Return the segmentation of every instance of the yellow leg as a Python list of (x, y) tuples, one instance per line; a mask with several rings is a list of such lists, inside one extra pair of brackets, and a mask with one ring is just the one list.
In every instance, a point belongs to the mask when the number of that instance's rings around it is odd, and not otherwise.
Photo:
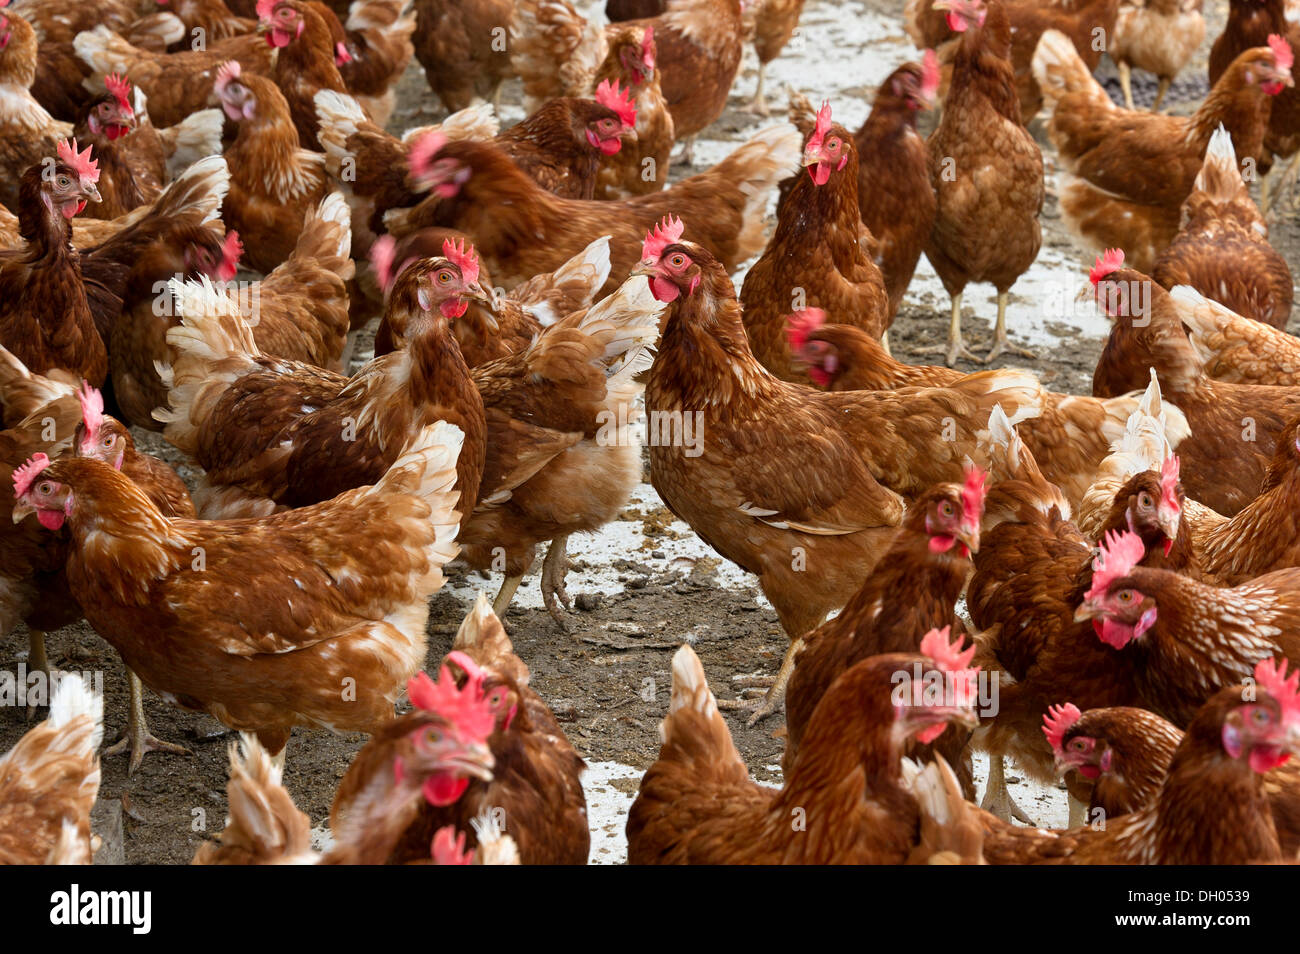
[(133, 775), (140, 765), (146, 752), (159, 751), (185, 755), (191, 754), (189, 750), (179, 745), (162, 741), (153, 736), (149, 730), (143, 709), (143, 685), (138, 676), (128, 668), (127, 672), (130, 694), (130, 704), (127, 728), (120, 740), (104, 751), (106, 755), (113, 755), (130, 748), (130, 757), (128, 774)]
[(1006, 328), (1006, 309), (1009, 297), (1009, 292), (999, 292), (997, 299), (997, 315), (994, 334), (994, 345), (988, 356), (983, 361), (987, 363), (992, 361), (1004, 353), (1011, 352), (1029, 358), (1035, 358), (1034, 353), (1028, 350), (1012, 344), (1008, 338)]
[(1134, 106), (1131, 89), (1131, 67), (1125, 62), (1119, 62), (1117, 66), (1126, 109), (1132, 110)]
[(945, 364), (950, 367), (954, 366), (958, 357), (962, 357), (969, 361), (977, 362), (981, 360), (964, 345), (961, 330), (961, 305), (963, 293), (959, 292), (952, 296), (949, 336), (949, 342), (947, 346), (931, 346), (919, 349), (920, 353), (945, 353)]
[(494, 613), (499, 617), (503, 618), (522, 579), (522, 575), (505, 578), (493, 604)]
[(1159, 112), (1163, 100), (1171, 84), (1171, 78), (1161, 77), (1158, 82), (1158, 87), (1157, 94), (1151, 108), (1152, 113)]

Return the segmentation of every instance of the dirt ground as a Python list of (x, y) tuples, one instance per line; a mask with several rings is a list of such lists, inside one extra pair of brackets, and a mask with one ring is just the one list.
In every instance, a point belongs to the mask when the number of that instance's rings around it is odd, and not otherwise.
[[(689, 635), (720, 698), (732, 695), (733, 676), (774, 672), (787, 643), (774, 614), (750, 578), (721, 563), (661, 506), (647, 486), (603, 538), (614, 543), (592, 557), (576, 539), (568, 589), (580, 600), (566, 633), (538, 606), (535, 575), (526, 581), (504, 621), (519, 653), (533, 669), (533, 685), (549, 702), (573, 744), (591, 761), (614, 762), (642, 770), (654, 760), (658, 747), (656, 727), (667, 706), (671, 652)], [(155, 735), (187, 746), (193, 755), (149, 754), (137, 775), (127, 778), (125, 755), (105, 758), (96, 825), (108, 845), (101, 862), (188, 863), (200, 842), (222, 828), (226, 809), (227, 747), (234, 736), (209, 717), (172, 708), (149, 693), (146, 708)], [(901, 0), (808, 0), (800, 41), (772, 68), (778, 81), (768, 86), (776, 120), (785, 102), (780, 80), (798, 84), (805, 64), (818, 63), (817, 81), (802, 90), (848, 104), (855, 126), (867, 113), (873, 88), (860, 80), (859, 66), (878, 78), (914, 53), (901, 30)], [(337, 784), (364, 738), (298, 730), (289, 745), (286, 784), (300, 808), (318, 825), (324, 822)], [(49, 636), (50, 660), (58, 669), (102, 672), (107, 741), (126, 725), (127, 695), (124, 671), (112, 648), (83, 624)], [(1028, 362), (1054, 390), (1086, 394), (1102, 340), (1061, 323), (1047, 326), (1055, 339)], [(946, 340), (947, 302), (932, 279), (922, 288), (914, 284), (890, 336), (896, 355), (915, 364), (931, 361), (917, 349)], [(757, 61), (749, 50), (728, 109), (701, 144), (709, 159), (768, 124), (742, 111), (754, 88)], [(501, 580), (473, 577), (439, 593), (432, 602), (428, 664), (431, 670), (448, 648), (475, 587), (494, 593)], [(727, 717), (736, 743), (759, 781), (778, 782), (784, 723), (778, 715), (750, 730), (739, 716)], [(1060, 252), (1080, 278), (1092, 260), (1062, 229), (1050, 177), (1054, 159), (1038, 121), (1035, 127), (1049, 167), (1049, 197), (1043, 212), (1044, 252)], [(1206, 55), (1225, 18), (1226, 3), (1207, 0), (1208, 35), (1195, 63), (1172, 93), (1172, 111), (1186, 113), (1204, 96)], [(401, 106), (391, 125), (394, 132), (441, 117), (441, 111), (414, 62), (399, 91)], [(979, 353), (991, 346), (992, 290), (967, 295), (966, 343)], [(1272, 238), (1294, 269), (1300, 265), (1300, 233), (1292, 213), (1273, 225)], [(0, 642), (0, 670), (15, 671), (26, 658), (27, 632), (21, 629)], [(10, 747), (28, 727), (22, 708), (0, 708), (0, 752)], [(505, 90), (505, 121), (521, 119), (519, 86), (513, 82)], [(1137, 98), (1149, 102), (1155, 83), (1135, 75)], [(141, 435), (143, 445), (176, 457), (155, 435)], [(1014, 307), (1033, 309), (1036, 303), (1012, 292)], [(1101, 71), (1119, 97), (1108, 60)], [(839, 65), (824, 85), (825, 61)], [(634, 790), (635, 780), (622, 779), (614, 787)]]

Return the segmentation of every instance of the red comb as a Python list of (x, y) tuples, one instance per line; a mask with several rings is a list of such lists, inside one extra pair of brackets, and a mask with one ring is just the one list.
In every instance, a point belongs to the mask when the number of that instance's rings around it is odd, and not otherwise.
[(612, 82), (608, 78), (599, 84), (596, 93), (596, 101), (601, 105), (617, 113), (624, 127), (630, 128), (635, 127), (637, 112), (632, 100), (630, 88), (621, 91), (617, 79)]
[(976, 467), (971, 467), (966, 470), (965, 481), (961, 493), (963, 508), (963, 523), (978, 526), (982, 515), (987, 486), (988, 474)]
[(230, 82), (240, 77), (242, 68), (238, 60), (231, 60), (222, 64), (218, 69), (217, 76), (214, 84), (214, 88), (217, 93), (221, 94)]
[(929, 100), (933, 100), (937, 95), (941, 80), (941, 74), (936, 52), (932, 49), (926, 49), (923, 56), (922, 65), (921, 93)]
[(92, 183), (97, 182), (99, 178), (98, 161), (91, 159), (92, 149), (90, 145), (82, 152), (77, 152), (77, 143), (75, 138), (58, 143), (56, 152), (59, 158), (76, 172), (79, 178), (88, 180)]
[(418, 179), (425, 176), (433, 159), (448, 141), (447, 136), (439, 130), (433, 130), (419, 137), (411, 147), (408, 156), (408, 164), (412, 174)]
[(474, 862), (474, 850), (465, 851), (466, 836), (464, 832), (457, 833), (454, 825), (448, 825), (437, 830), (431, 844), (431, 857), (436, 865), (469, 865)]
[(941, 629), (931, 629), (921, 640), (920, 653), (932, 659), (938, 668), (953, 675), (953, 688), (958, 701), (967, 704), (973, 703), (977, 695), (976, 677), (981, 669), (969, 665), (977, 650), (973, 643), (964, 651), (960, 650), (965, 637), (959, 636), (956, 641), (949, 643), (950, 626), (946, 626)]
[(236, 230), (229, 230), (222, 243), (222, 260), (217, 269), (217, 278), (222, 281), (232, 281), (237, 273), (238, 264), (244, 250), (239, 234)]
[(1273, 53), (1278, 68), (1290, 70), (1294, 61), (1294, 55), (1292, 49), (1286, 39), (1276, 33), (1268, 36), (1268, 44)]
[(832, 113), (830, 104), (825, 100), (817, 115), (814, 131), (805, 149), (816, 147), (820, 147), (826, 134), (830, 129), (832, 121), (831, 117)]
[(1048, 712), (1044, 715), (1042, 730), (1054, 751), (1060, 753), (1065, 734), (1081, 717), (1081, 711), (1072, 703), (1050, 706)]
[(1093, 564), (1093, 574), (1091, 586), (1085, 597), (1092, 600), (1104, 595), (1112, 581), (1128, 574), (1145, 557), (1145, 548), (1139, 535), (1129, 531), (1111, 531), (1107, 535)]
[(806, 308), (787, 316), (785, 332), (788, 344), (792, 352), (801, 351), (809, 335), (820, 328), (825, 322), (826, 316), (824, 311), (819, 308)]
[(1176, 512), (1181, 511), (1181, 505), (1177, 496), (1176, 488), (1179, 481), (1180, 467), (1180, 460), (1178, 456), (1172, 455), (1163, 462), (1161, 470), (1161, 493), (1162, 503)]
[(104, 404), (101, 392), (83, 380), (82, 386), (77, 395), (82, 411), (82, 417), (89, 436), (95, 436), (103, 423)]
[(657, 260), (665, 248), (681, 239), (684, 231), (684, 225), (680, 219), (668, 214), (663, 219), (652, 231), (648, 233), (643, 243), (642, 260)]
[(1089, 273), (1089, 280), (1095, 286), (1101, 279), (1119, 269), (1124, 261), (1124, 254), (1122, 250), (1113, 248), (1107, 250), (1096, 259), (1096, 263)]
[(133, 115), (133, 108), (130, 101), (132, 88), (129, 80), (117, 73), (112, 73), (105, 78), (105, 84), (108, 92), (114, 96), (120, 105), (129, 115)]
[(386, 234), (377, 238), (370, 249), (369, 256), (381, 289), (385, 292), (391, 289), (392, 284), (396, 277), (393, 271), (393, 265), (395, 254), (396, 241), (391, 235)]
[(462, 237), (453, 242), (450, 238), (444, 240), (442, 247), (444, 257), (460, 268), (464, 280), (468, 283), (476, 282), (479, 274), (479, 263), (475, 250), (472, 245), (467, 245), (466, 240)]
[(1287, 676), (1287, 660), (1284, 658), (1276, 662), (1271, 659), (1260, 660), (1255, 669), (1255, 679), (1258, 685), (1270, 694), (1281, 707), (1284, 721), (1290, 721), (1300, 717), (1300, 668), (1295, 669)]
[(438, 682), (434, 683), (427, 673), (420, 672), (408, 682), (408, 694), (413, 704), (426, 711), (436, 713), (454, 725), (463, 733), (484, 742), (495, 728), (495, 717), (482, 692), (482, 679), (471, 677), (463, 688), (459, 687), (449, 668), (445, 665), (440, 668)]
[(51, 461), (45, 453), (36, 453), (25, 464), (13, 471), (13, 476), (15, 498), (19, 498), (29, 491), (37, 475), (50, 465)]
[(257, 0), (255, 11), (259, 20), (269, 20), (271, 17), (278, 0)]
[(352, 62), (353, 58), (345, 43), (341, 41), (336, 44), (335, 51), (335, 58), (336, 66), (340, 66)]
[(656, 47), (654, 37), (654, 30), (653, 26), (646, 26), (641, 43), (643, 54), (643, 63), (649, 68), (653, 70), (656, 65)]

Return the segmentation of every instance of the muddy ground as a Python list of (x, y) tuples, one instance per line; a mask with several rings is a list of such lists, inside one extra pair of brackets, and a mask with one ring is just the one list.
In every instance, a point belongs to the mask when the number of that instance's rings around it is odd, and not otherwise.
[[(533, 685), (551, 705), (573, 744), (589, 760), (628, 770), (595, 772), (588, 785), (598, 837), (592, 860), (618, 861), (621, 814), (635, 789), (637, 775), (657, 754), (656, 727), (668, 701), (670, 655), (683, 638), (692, 639), (718, 696), (731, 696), (733, 676), (774, 672), (787, 643), (774, 614), (750, 578), (720, 561), (660, 506), (652, 488), (644, 485), (616, 524), (587, 540), (571, 540), (570, 593), (581, 598), (566, 633), (539, 605), (535, 575), (526, 580), (505, 620), (518, 652), (533, 669)], [(177, 710), (149, 694), (146, 710), (155, 735), (187, 746), (193, 755), (150, 754), (135, 777), (127, 778), (125, 755), (105, 758), (96, 825), (107, 841), (99, 862), (188, 863), (200, 841), (222, 828), (226, 804), (227, 747), (234, 736), (209, 717)], [(808, 1), (799, 38), (771, 69), (770, 99), (781, 113), (786, 82), (817, 98), (830, 97), (845, 123), (855, 127), (868, 112), (874, 83), (914, 52), (901, 30), (901, 0)], [(1035, 314), (1042, 303), (1014, 290), (1009, 328), (1038, 352), (1037, 360), (1015, 359), (1036, 369), (1054, 390), (1087, 393), (1105, 329)], [(324, 822), (339, 779), (365, 738), (298, 730), (289, 746), (287, 785), (297, 803), (318, 826)], [(127, 691), (122, 666), (111, 648), (83, 624), (49, 636), (50, 662), (60, 669), (102, 672), (107, 740), (126, 724)], [(924, 261), (890, 336), (895, 353), (914, 364), (931, 361), (917, 349), (946, 340), (947, 300)], [(1049, 169), (1049, 197), (1043, 213), (1044, 243), (1040, 272), (1064, 281), (1083, 278), (1092, 258), (1063, 231), (1053, 189), (1053, 156), (1038, 121), (1035, 126)], [(766, 123), (742, 111), (754, 89), (756, 61), (749, 50), (728, 109), (702, 142), (696, 156), (712, 162)], [(432, 601), (428, 666), (436, 667), (477, 588), (494, 594), (500, 579), (462, 575)], [(750, 730), (739, 716), (728, 716), (735, 740), (757, 779), (778, 784), (783, 728), (779, 715)], [(1189, 112), (1203, 93), (1206, 55), (1225, 18), (1226, 3), (1210, 0), (1206, 12), (1210, 30), (1195, 63), (1173, 95), (1172, 111)], [(399, 89), (401, 106), (391, 125), (395, 132), (442, 115), (415, 63)], [(992, 289), (980, 287), (967, 293), (965, 329), (968, 346), (981, 353), (991, 345)], [(1300, 265), (1300, 230), (1290, 213), (1273, 225), (1272, 239), (1294, 268)], [(28, 634), (21, 629), (0, 642), (0, 670), (15, 671), (25, 660)], [(27, 728), (23, 709), (3, 707), (0, 711), (0, 752), (12, 745)], [(1055, 794), (1011, 787), (1032, 814)], [(518, 83), (506, 87), (504, 120), (522, 119)], [(1150, 100), (1155, 84), (1135, 75), (1138, 100)], [(1119, 98), (1108, 61), (1101, 73)], [(140, 435), (146, 447), (159, 448), (156, 435)], [(678, 166), (673, 178), (691, 172)]]

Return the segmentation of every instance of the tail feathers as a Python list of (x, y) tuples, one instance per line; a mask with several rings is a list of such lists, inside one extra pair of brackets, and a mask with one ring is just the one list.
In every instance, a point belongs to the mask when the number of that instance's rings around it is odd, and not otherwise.
[(1221, 123), (1212, 136), (1204, 158), (1202, 167), (1195, 180), (1194, 191), (1204, 195), (1216, 204), (1244, 199), (1249, 201), (1249, 194), (1239, 170), (1231, 137)]
[(485, 810), (471, 820), (477, 843), (475, 853), (474, 864), (495, 866), (518, 865), (522, 864), (516, 843), (492, 815), (490, 810)]
[(436, 127), (447, 137), (448, 141), (485, 141), (493, 138), (499, 133), (499, 121), (491, 105), (485, 103), (471, 106), (451, 114)]
[(358, 101), (352, 96), (330, 90), (321, 90), (315, 94), (314, 100), (318, 121), (318, 138), (329, 161), (328, 168), (332, 175), (339, 175), (338, 163), (351, 155), (347, 147), (347, 140), (356, 133), (368, 120)]
[(1047, 30), (1043, 34), (1033, 55), (1031, 67), (1034, 78), (1043, 94), (1046, 106), (1052, 110), (1061, 99), (1070, 93), (1086, 93), (1092, 99), (1108, 108), (1112, 107), (1111, 99), (1096, 81), (1076, 51), (1072, 40), (1058, 30)]
[(567, 0), (519, 0), (512, 29), (511, 66), (523, 82), (526, 112), (530, 114), (549, 99), (559, 96), (585, 96), (590, 95), (595, 73), (608, 52), (603, 26), (581, 16)]
[(440, 568), (455, 558), (460, 549), (456, 542), (462, 515), (457, 509), (460, 493), (453, 489), (457, 479), (456, 465), (464, 440), (464, 433), (458, 426), (445, 421), (440, 421), (422, 429), (379, 481), (365, 491), (367, 496), (405, 494), (422, 498), (432, 510), (427, 519), (434, 526), (434, 539), (429, 557), (433, 567)]
[(987, 499), (982, 530), (986, 533), (1002, 522), (1028, 522), (1047, 516), (1055, 510), (1065, 519), (1071, 516), (1071, 505), (1059, 487), (1045, 478), (1032, 454), (1024, 445), (1011, 420), (999, 403), (991, 411), (987, 430), (979, 434), (979, 450), (986, 455), (992, 483)]
[(814, 130), (817, 110), (806, 95), (792, 90), (788, 110), (788, 119), (800, 132), (801, 136), (806, 139)]
[(914, 767), (904, 773), (911, 776), (908, 782), (921, 810), (920, 842), (909, 857), (908, 864), (984, 864), (983, 849), (983, 829), (974, 806), (965, 801), (954, 773), (942, 756), (935, 755), (935, 760), (917, 773)]
[(33, 373), (14, 355), (0, 345), (0, 405), (3, 409), (3, 427), (14, 427), (34, 415), (43, 414), (48, 405), (61, 401), (74, 399), (80, 382), (78, 375), (59, 369), (52, 369), (45, 375)]
[(528, 669), (515, 656), (513, 646), (501, 622), (484, 593), (479, 592), (473, 606), (459, 628), (452, 645), (453, 650), (469, 650), (480, 665), (493, 666), (493, 660), (501, 660), (512, 672), (522, 666), (523, 683), (527, 682)]
[[(141, 60), (149, 57), (149, 53), (134, 46), (114, 32), (107, 25), (101, 24), (90, 30), (81, 32), (74, 37), (73, 46), (77, 55), (90, 69), (93, 75), (86, 83), (91, 84), (96, 78), (115, 72), (131, 75), (131, 67)], [(95, 88), (89, 84), (87, 88)]]
[(765, 226), (768, 198), (781, 181), (798, 170), (802, 152), (803, 137), (795, 127), (787, 124), (763, 129), (706, 174), (716, 175), (721, 181), (732, 184), (746, 196), (742, 225), (736, 243), (739, 249), (739, 260), (743, 260), (762, 250), (765, 245)]
[(58, 683), (52, 693), (47, 724), (53, 728), (66, 730), (75, 727), (80, 720), (89, 726), (89, 732), (83, 732), (71, 737), (71, 751), (88, 759), (95, 757), (102, 739), (103, 725), (103, 699), (82, 676), (75, 675), (64, 675), (58, 679)]
[(660, 315), (666, 306), (654, 298), (649, 288), (649, 283), (637, 277), (626, 281), (613, 293), (592, 306), (578, 318), (577, 327), (589, 335), (603, 337), (602, 357), (611, 360), (606, 372), (613, 375), (623, 368), (617, 360), (623, 358), (631, 351), (653, 346), (658, 337)]
[(690, 709), (708, 719), (721, 721), (715, 698), (710, 689), (700, 659), (690, 646), (682, 645), (672, 659), (672, 671), (673, 681), (668, 718), (662, 730), (667, 741), (668, 722), (674, 714), (684, 709)]
[(201, 159), (190, 166), (167, 188), (154, 204), (149, 217), (179, 218), (191, 221), (198, 226), (219, 218), (222, 204), (229, 190), (230, 174), (226, 161), (222, 155), (216, 154)]
[(186, 26), (176, 15), (163, 11), (142, 16), (133, 22), (125, 34), (127, 41), (134, 46), (154, 52), (163, 53), (168, 47), (185, 39), (187, 35)]
[(221, 110), (213, 108), (197, 111), (176, 125), (158, 131), (168, 155), (167, 165), (171, 175), (175, 177), (200, 160), (210, 156), (219, 156), (222, 152), (222, 137), (224, 118)]
[(1047, 396), (1039, 380), (1032, 372), (1011, 368), (967, 375), (947, 387), (986, 399), (993, 398), (1013, 426), (1041, 415)]
[(699, 658), (690, 646), (684, 644), (675, 654), (672, 661), (673, 682), (669, 712), (660, 724), (660, 735), (664, 745), (660, 757), (691, 765), (701, 777), (741, 782), (748, 780), (748, 770), (736, 748), (708, 684)]
[(313, 259), (346, 280), (352, 277), (354, 266), (350, 260), (351, 246), (351, 211), (342, 193), (336, 191), (327, 196), (307, 217), (301, 236), (293, 254), (294, 258)]
[(241, 733), (240, 742), (231, 744), (229, 752), (228, 817), (219, 844), (210, 842), (200, 846), (193, 863), (205, 865), (315, 862), (315, 855), (311, 848), (310, 820), (296, 806), (282, 783), (280, 769), (253, 734)]

